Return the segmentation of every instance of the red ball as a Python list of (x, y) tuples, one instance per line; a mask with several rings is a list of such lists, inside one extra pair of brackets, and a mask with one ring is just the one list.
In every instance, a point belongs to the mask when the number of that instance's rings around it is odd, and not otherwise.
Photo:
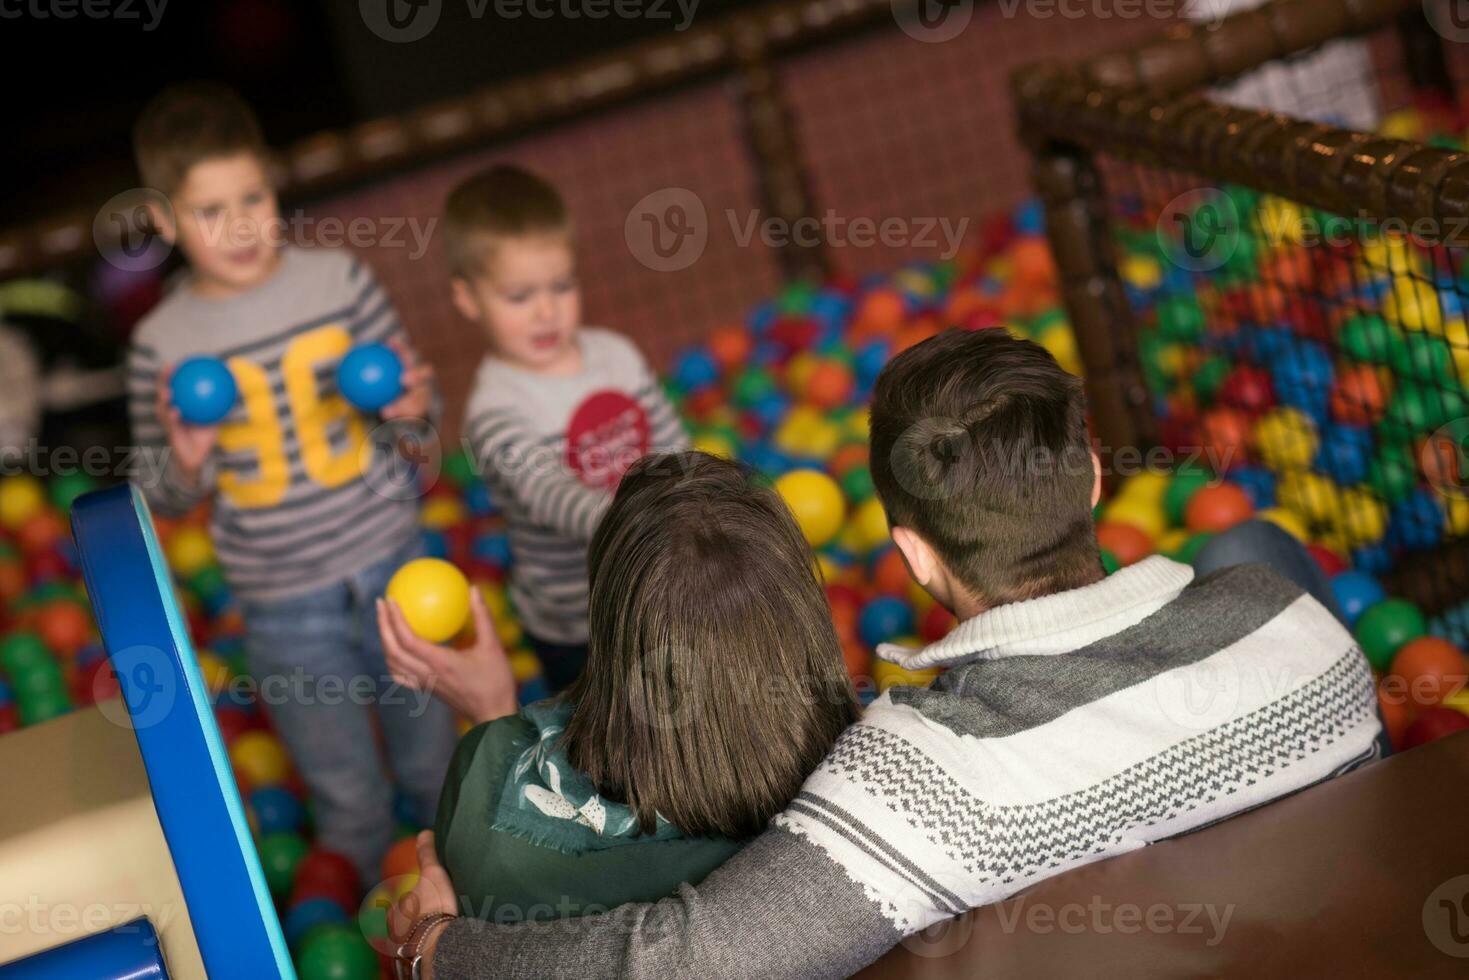
[(1309, 544), (1306, 549), (1328, 577), (1333, 576), (1345, 570), (1348, 566), (1347, 561), (1335, 552), (1319, 544)]
[(1453, 709), (1440, 706), (1431, 706), (1422, 711), (1408, 729), (1403, 742), (1403, 749), (1410, 749), (1436, 740), (1443, 737), (1469, 728), (1469, 716)]
[(927, 643), (937, 642), (947, 635), (954, 627), (957, 621), (951, 613), (940, 605), (934, 603), (924, 615), (920, 627), (920, 636)]
[(881, 553), (873, 565), (872, 574), (872, 586), (877, 593), (901, 596), (906, 596), (909, 583), (911, 579), (904, 558), (895, 546)]
[(313, 848), (302, 859), (296, 871), (295, 887), (297, 891), (308, 888), (320, 889), (313, 894), (325, 894), (334, 889), (349, 895), (347, 908), (351, 908), (360, 890), (360, 881), (355, 867), (349, 859), (339, 853), (321, 848)]
[(1111, 552), (1123, 566), (1130, 565), (1154, 552), (1154, 543), (1144, 531), (1130, 524), (1119, 522), (1104, 521), (1096, 526), (1095, 532), (1100, 547)]
[(15, 730), (20, 727), (17, 705), (12, 704), (0, 705), (0, 735)]
[(55, 550), (45, 550), (28, 555), (26, 565), (31, 582), (43, 582), (70, 577), (71, 571), (65, 559)]
[(804, 317), (786, 316), (778, 319), (771, 327), (768, 335), (770, 340), (789, 351), (800, 351), (810, 348), (820, 333), (820, 325), (814, 320)]
[(31, 555), (54, 548), (67, 534), (66, 524), (57, 512), (48, 509), (38, 512), (18, 528), (15, 535), (17, 543), (23, 553)]
[(1408, 696), (1416, 706), (1436, 705), (1449, 695), (1463, 688), (1469, 680), (1469, 659), (1452, 643), (1435, 636), (1421, 636), (1404, 644), (1393, 657), (1389, 672), (1406, 682)]
[(1206, 486), (1195, 493), (1189, 501), (1185, 511), (1185, 523), (1189, 530), (1197, 532), (1205, 531), (1216, 532), (1225, 530), (1249, 518), (1253, 513), (1253, 505), (1247, 493), (1236, 484), (1226, 482), (1213, 486)]
[(1251, 413), (1257, 413), (1274, 404), (1275, 398), (1269, 372), (1249, 365), (1238, 365), (1231, 370), (1220, 386), (1216, 397), (1221, 403)]
[(229, 704), (217, 706), (214, 711), (215, 718), (226, 746), (232, 743), (237, 736), (255, 727), (254, 723), (248, 712), (241, 708)]

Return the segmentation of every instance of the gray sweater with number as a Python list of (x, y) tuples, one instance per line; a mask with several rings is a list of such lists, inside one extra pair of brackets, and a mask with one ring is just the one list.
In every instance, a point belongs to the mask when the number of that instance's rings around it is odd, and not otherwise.
[(1235, 566), (1194, 581), (1192, 568), (1154, 556), (1085, 588), (995, 608), (960, 625), (946, 638), (918, 652), (885, 647), (880, 654), (911, 668), (949, 667), (931, 687), (889, 690), (850, 729), (767, 832), (700, 883), (655, 904), (627, 905), (599, 917), (510, 926), (460, 918), (444, 930), (433, 963), (435, 980), (604, 977), (802, 980), (849, 975), (871, 962), (903, 937), (961, 911), (998, 901), (1046, 877), (1178, 835), (1332, 777), (1377, 757), (1379, 728), (1372, 672), (1350, 634), (1315, 599), (1261, 565)]

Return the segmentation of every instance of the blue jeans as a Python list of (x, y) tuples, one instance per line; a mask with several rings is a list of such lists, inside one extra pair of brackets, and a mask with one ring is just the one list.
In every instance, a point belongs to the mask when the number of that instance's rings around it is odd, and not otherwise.
[(451, 709), (426, 693), (400, 688), (389, 676), (377, 628), (374, 602), (383, 594), (389, 577), (404, 563), (422, 555), (422, 543), (416, 540), (395, 555), (314, 593), (280, 601), (243, 604), (246, 656), (262, 703), (313, 797), (319, 843), (352, 859), (368, 884), (378, 881), (380, 864), (395, 831), (393, 790), (384, 768), (371, 716), (374, 708), (385, 741), (388, 767), (421, 824), (432, 826), (439, 796), (457, 738)]
[[(1201, 549), (1193, 564), (1197, 575), (1201, 576), (1225, 567), (1248, 563), (1264, 564), (1302, 588), (1325, 607), (1350, 634), (1351, 629), (1335, 598), (1327, 577), (1319, 565), (1299, 541), (1275, 524), (1261, 520), (1250, 520), (1218, 534)], [(1380, 754), (1384, 757), (1393, 753), (1384, 726), (1379, 738)]]

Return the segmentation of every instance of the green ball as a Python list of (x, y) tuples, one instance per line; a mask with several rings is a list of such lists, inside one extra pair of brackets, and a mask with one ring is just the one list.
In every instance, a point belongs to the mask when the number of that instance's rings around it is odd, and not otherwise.
[(39, 697), (58, 692), (66, 694), (66, 683), (60, 664), (53, 658), (49, 656), (25, 664), (18, 669), (8, 669), (11, 685), (16, 693), (17, 700), (23, 700), (28, 697)]
[(50, 481), (49, 494), (53, 505), (64, 514), (69, 514), (71, 506), (76, 498), (96, 488), (96, 481), (86, 473), (73, 472), (56, 476)]
[(473, 457), (466, 449), (461, 448), (443, 458), (442, 473), (457, 486), (463, 488), (471, 486), (478, 477)]
[(273, 896), (282, 901), (289, 893), (293, 885), (297, 867), (308, 851), (308, 845), (298, 834), (284, 831), (266, 835), (258, 841), (258, 850), (267, 885)]
[(90, 609), (87, 599), (84, 593), (77, 585), (61, 580), (53, 580), (41, 584), (27, 594), (27, 600), (34, 605), (44, 604), (55, 600), (72, 601)]
[(1188, 294), (1168, 297), (1157, 304), (1157, 320), (1160, 331), (1164, 338), (1174, 341), (1195, 342), (1202, 338), (1206, 320), (1205, 315), (1196, 295)]
[(221, 594), (228, 588), (222, 569), (217, 565), (209, 565), (197, 572), (190, 580), (189, 584), (194, 593), (202, 599), (208, 600)]
[(1465, 415), (1469, 405), (1458, 391), (1403, 380), (1394, 393), (1383, 419), (1377, 425), (1377, 434), (1383, 441), (1408, 442), (1420, 435), (1428, 433), (1451, 420)]
[(1370, 663), (1379, 670), (1386, 670), (1399, 648), (1409, 641), (1426, 634), (1426, 623), (1422, 612), (1410, 602), (1399, 598), (1387, 598), (1368, 608), (1356, 622), (1355, 635)]
[(12, 676), (34, 663), (53, 660), (51, 654), (44, 642), (35, 632), (23, 631), (11, 634), (0, 641), (0, 668)]
[(1454, 382), (1455, 378), (1455, 367), (1451, 350), (1448, 344), (1440, 338), (1420, 333), (1415, 333), (1407, 336), (1400, 345), (1389, 351), (1389, 360), (1393, 370), (1400, 376), (1430, 383)]
[(1202, 404), (1206, 406), (1212, 404), (1219, 388), (1233, 367), (1225, 357), (1211, 356), (1200, 365), (1193, 375), (1194, 388)]
[(295, 963), (299, 980), (377, 980), (379, 973), (378, 956), (355, 928), (338, 923), (328, 923), (312, 931), (303, 941)]
[(735, 380), (732, 390), (732, 396), (735, 404), (742, 408), (748, 408), (768, 393), (778, 389), (776, 381), (769, 371), (762, 368), (750, 368), (740, 373)]
[(64, 689), (34, 694), (24, 698), (17, 698), (18, 712), (22, 725), (31, 725), (40, 723), (65, 714), (72, 710), (71, 698)]
[(1224, 283), (1235, 283), (1247, 281), (1258, 277), (1259, 249), (1256, 240), (1243, 228), (1236, 239), (1234, 247), (1216, 272)]
[(1214, 537), (1214, 532), (1203, 531), (1193, 534), (1177, 549), (1173, 556), (1177, 561), (1187, 564), (1193, 564), (1202, 548)]
[(1361, 315), (1351, 319), (1340, 329), (1339, 340), (1340, 346), (1349, 356), (1358, 361), (1379, 364), (1390, 364), (1397, 351), (1406, 345), (1402, 334), (1377, 315)]
[(1183, 524), (1185, 510), (1192, 497), (1212, 480), (1212, 476), (1206, 471), (1197, 467), (1186, 467), (1176, 472), (1170, 481), (1163, 497), (1163, 505), (1171, 526)]
[(848, 500), (857, 503), (864, 502), (875, 493), (870, 469), (866, 466), (855, 466), (841, 478), (841, 487)]
[(809, 311), (817, 293), (817, 286), (813, 283), (802, 280), (798, 280), (787, 285), (780, 295), (777, 302), (780, 312), (789, 315), (800, 315)]
[(1395, 503), (1407, 496), (1417, 486), (1419, 473), (1409, 448), (1399, 443), (1381, 443), (1378, 452), (1369, 463), (1367, 482), (1369, 487), (1389, 504)]
[(1105, 548), (1099, 549), (1102, 566), (1105, 574), (1109, 575), (1117, 571), (1122, 566), (1115, 555), (1109, 550)]

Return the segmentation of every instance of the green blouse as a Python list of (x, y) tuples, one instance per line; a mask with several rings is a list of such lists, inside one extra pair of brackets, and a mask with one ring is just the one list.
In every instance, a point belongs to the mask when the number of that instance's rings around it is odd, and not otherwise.
[(600, 913), (625, 903), (657, 901), (674, 893), (681, 882), (696, 884), (741, 848), (744, 842), (720, 838), (689, 838), (663, 827), (658, 834), (605, 838), (581, 826), (593, 846), (568, 845), (566, 834), (558, 832), (556, 843), (521, 830), (496, 829), (496, 817), (518, 761), (537, 741), (539, 729), (523, 712), (477, 726), (465, 734), (457, 746), (441, 797), (435, 826), (438, 855), (454, 883), (462, 914), (500, 923), (553, 919)]

